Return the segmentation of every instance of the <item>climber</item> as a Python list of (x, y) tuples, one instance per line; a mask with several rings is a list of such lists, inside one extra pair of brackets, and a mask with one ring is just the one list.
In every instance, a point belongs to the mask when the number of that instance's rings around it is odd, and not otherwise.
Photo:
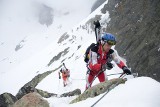
[(91, 86), (93, 82), (95, 77), (99, 77), (98, 78), (100, 82), (103, 82), (108, 79), (107, 78), (104, 71), (106, 71), (107, 68), (109, 70), (113, 68), (113, 64), (111, 63), (112, 59), (118, 66), (118, 67), (122, 69), (124, 73), (129, 74), (131, 74), (131, 72), (128, 68), (118, 57), (116, 53), (113, 49), (111, 49), (112, 46), (116, 44), (116, 39), (114, 35), (109, 33), (104, 33), (99, 41), (95, 46), (90, 49), (89, 54), (89, 60), (87, 64), (87, 67), (88, 71), (87, 69), (86, 82), (86, 88), (87, 90)]
[(62, 73), (63, 83), (64, 87), (68, 84), (70, 75), (70, 70), (64, 67), (63, 67), (59, 70), (61, 71), (57, 73), (59, 73), (59, 79), (61, 79), (61, 75)]

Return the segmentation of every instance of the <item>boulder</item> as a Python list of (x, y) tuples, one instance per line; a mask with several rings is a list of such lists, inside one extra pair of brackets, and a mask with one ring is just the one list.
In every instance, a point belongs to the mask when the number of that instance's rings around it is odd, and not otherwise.
[[(53, 72), (59, 69), (62, 65), (60, 65), (60, 66), (53, 70), (47, 71), (41, 74), (39, 74), (32, 79), (32, 80), (27, 83), (22, 87), (21, 88), (16, 95), (17, 99), (19, 99), (23, 97), (25, 95), (31, 92), (35, 92), (38, 90), (34, 88), (42, 81), (42, 80)], [(38, 91), (38, 92), (42, 93), (39, 91)]]
[(14, 107), (49, 107), (49, 103), (45, 100), (43, 98), (41, 95), (35, 92), (27, 94), (20, 99), (16, 102), (15, 103), (13, 106)]
[(9, 93), (4, 93), (0, 95), (0, 107), (9, 107), (14, 104), (17, 100), (17, 98), (16, 97)]

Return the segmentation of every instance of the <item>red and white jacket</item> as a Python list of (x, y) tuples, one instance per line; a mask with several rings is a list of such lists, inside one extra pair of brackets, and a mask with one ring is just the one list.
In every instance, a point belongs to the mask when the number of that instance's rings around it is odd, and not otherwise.
[(107, 56), (110, 55), (110, 56), (114, 62), (118, 65), (118, 67), (122, 69), (122, 67), (126, 66), (125, 65), (118, 57), (116, 53), (115, 54), (114, 50), (110, 49), (109, 52), (103, 52), (102, 49), (102, 45), (101, 44), (94, 47), (90, 50), (89, 57), (88, 68), (92, 71), (96, 73), (96, 72), (98, 73), (101, 69), (102, 65), (106, 64), (107, 60), (108, 60)]

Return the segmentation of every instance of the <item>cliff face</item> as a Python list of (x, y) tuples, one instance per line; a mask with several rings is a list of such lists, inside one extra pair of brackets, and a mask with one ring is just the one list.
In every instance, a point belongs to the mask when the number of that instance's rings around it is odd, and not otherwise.
[(105, 2), (107, 0), (96, 0), (94, 4), (91, 9), (91, 13), (92, 12)]
[(127, 63), (128, 67), (132, 68), (132, 72), (138, 72), (140, 76), (148, 76), (160, 81), (160, 0), (139, 0), (141, 1), (133, 0), (109, 0), (102, 10), (103, 14), (107, 11), (105, 10), (109, 11), (110, 17), (111, 19), (105, 31), (115, 34), (117, 39), (116, 50), (118, 50), (120, 56), (124, 57), (127, 61)]

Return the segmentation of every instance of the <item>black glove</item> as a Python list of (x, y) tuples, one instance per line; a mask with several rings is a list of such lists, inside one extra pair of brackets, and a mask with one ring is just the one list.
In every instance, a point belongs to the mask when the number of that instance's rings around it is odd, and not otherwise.
[(61, 79), (61, 76), (59, 76), (59, 79)]
[(99, 20), (95, 21), (94, 22), (95, 28), (100, 28), (101, 26)]
[(102, 65), (101, 70), (104, 71), (107, 69), (110, 70), (113, 68), (113, 64), (109, 62), (105, 63), (107, 64)]
[(113, 64), (109, 62), (107, 62), (106, 65), (106, 69), (111, 70), (113, 68)]
[(131, 75), (131, 72), (125, 65), (122, 69), (125, 74), (130, 75)]

